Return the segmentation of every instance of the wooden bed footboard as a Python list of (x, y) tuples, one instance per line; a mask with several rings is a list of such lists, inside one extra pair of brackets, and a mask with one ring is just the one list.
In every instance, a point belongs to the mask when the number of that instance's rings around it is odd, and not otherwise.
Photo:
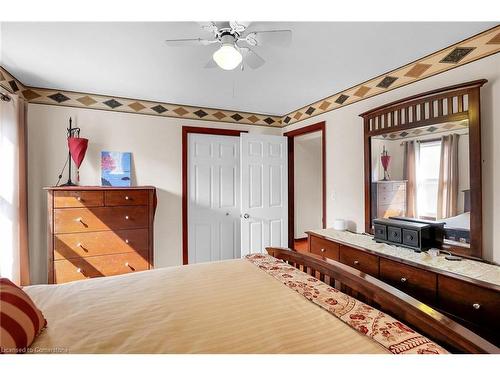
[(268, 247), (266, 249), (269, 254), (311, 275), (351, 296), (392, 316), (439, 344), (451, 352), (460, 353), (500, 353), (500, 349), (476, 334), (425, 304), (397, 289), (367, 274), (339, 262), (310, 253), (301, 253), (285, 248)]

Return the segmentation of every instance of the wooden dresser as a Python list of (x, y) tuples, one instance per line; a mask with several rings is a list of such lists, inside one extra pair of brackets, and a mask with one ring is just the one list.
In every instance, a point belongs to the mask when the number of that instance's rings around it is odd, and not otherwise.
[(500, 342), (500, 286), (447, 271), (419, 264), (412, 261), (381, 253), (362, 247), (343, 242), (339, 240), (334, 240), (313, 232), (308, 232), (308, 247), (310, 252), (327, 258), (336, 260), (377, 278), (395, 287), (440, 311), (479, 334), (498, 346)]
[(122, 274), (153, 268), (153, 223), (156, 204), (156, 189), (149, 186), (125, 188), (72, 186), (74, 187), (46, 187), (48, 198), (48, 283), (62, 283), (89, 278)]
[(372, 185), (372, 219), (377, 218), (387, 218), (391, 216), (405, 216), (407, 207), (406, 200), (406, 189), (407, 181), (403, 180), (399, 181), (381, 181), (373, 182)]

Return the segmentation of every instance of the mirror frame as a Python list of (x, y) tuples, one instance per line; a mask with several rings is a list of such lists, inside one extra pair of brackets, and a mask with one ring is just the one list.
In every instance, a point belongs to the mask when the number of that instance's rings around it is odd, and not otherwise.
[[(488, 80), (483, 79), (441, 88), (401, 99), (360, 114), (364, 122), (364, 173), (365, 195), (365, 232), (373, 233), (371, 222), (371, 137), (397, 131), (445, 122), (467, 120), (469, 121), (469, 149), (471, 205), (470, 218), (470, 247), (444, 245), (443, 248), (454, 254), (472, 258), (482, 259), (482, 203), (481, 142), (480, 101), (480, 89)], [(467, 96), (467, 110), (464, 106), (464, 96)], [(443, 114), (445, 101), (447, 112)], [(434, 109), (437, 101), (437, 111)]]

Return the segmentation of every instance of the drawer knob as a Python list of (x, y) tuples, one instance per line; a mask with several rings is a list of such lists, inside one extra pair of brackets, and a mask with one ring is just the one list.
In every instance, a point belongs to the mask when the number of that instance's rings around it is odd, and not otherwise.
[(126, 262), (125, 265), (127, 267), (131, 270), (134, 271), (136, 270), (134, 267), (129, 264), (129, 262)]
[(399, 280), (403, 283), (405, 283), (407, 280), (407, 278), (403, 277)]
[(79, 195), (77, 198), (77, 201), (82, 201), (82, 199)]
[(126, 220), (129, 220), (129, 216), (127, 214), (125, 217)]
[(129, 200), (130, 199), (129, 196), (125, 196), (125, 200)]
[(77, 268), (76, 271), (78, 273), (82, 273), (82, 272), (81, 268)]
[(125, 243), (128, 244), (129, 244), (130, 241), (127, 239), (125, 239)]
[(471, 306), (473, 306), (473, 308), (477, 310), (480, 309), (481, 305), (479, 303), (475, 303)]
[(354, 260), (353, 264), (354, 262), (354, 265), (359, 265), (359, 261), (358, 260)]
[(327, 250), (325, 248), (321, 248), (320, 250), (321, 252), (325, 252)]

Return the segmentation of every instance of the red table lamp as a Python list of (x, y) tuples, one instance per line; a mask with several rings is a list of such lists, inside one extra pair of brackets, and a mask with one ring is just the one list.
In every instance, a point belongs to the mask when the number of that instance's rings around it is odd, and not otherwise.
[[(69, 165), (68, 174), (68, 181), (61, 186), (76, 186), (76, 184), (72, 182), (71, 177), (71, 159), (73, 160), (77, 168), (77, 173), (80, 166), (84, 159), (88, 144), (88, 139), (80, 137), (80, 127), (72, 128), (72, 118), (69, 119), (68, 138), (67, 137), (69, 153), (68, 151), (68, 161)], [(79, 182), (79, 174), (77, 174), (77, 182)], [(58, 178), (62, 178), (61, 174)]]

